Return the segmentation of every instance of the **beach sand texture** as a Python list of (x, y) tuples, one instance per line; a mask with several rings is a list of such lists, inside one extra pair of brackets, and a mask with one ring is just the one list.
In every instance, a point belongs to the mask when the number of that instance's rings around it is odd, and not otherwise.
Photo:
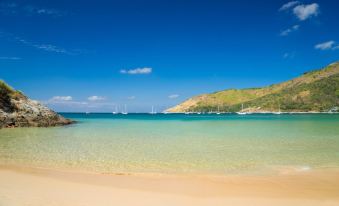
[(339, 170), (293, 172), (293, 173), (269, 176), (235, 176), (231, 175), (221, 176), (201, 176), (185, 175), (181, 176), (154, 174), (100, 174), (65, 171), (7, 166), (1, 166), (0, 173), (0, 206), (7, 206), (43, 205), (72, 206), (103, 205), (142, 205), (146, 206), (171, 205), (251, 205), (269, 206), (274, 205), (280, 206), (293, 205), (300, 206), (339, 205)]

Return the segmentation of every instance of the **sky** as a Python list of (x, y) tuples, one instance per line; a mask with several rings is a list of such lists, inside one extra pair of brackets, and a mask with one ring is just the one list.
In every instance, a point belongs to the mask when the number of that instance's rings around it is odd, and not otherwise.
[(113, 112), (117, 107), (120, 112), (126, 104), (128, 112), (150, 112), (152, 105), (159, 111), (177, 104), (195, 95), (233, 88), (261, 87), (290, 79), (310, 70), (317, 69), (339, 60), (339, 24), (338, 1), (328, 0), (302, 1), (204, 0), (119, 0), (113, 1), (45, 0), (0, 0), (0, 77), (14, 88), (22, 91), (29, 97), (40, 101), (59, 112)]

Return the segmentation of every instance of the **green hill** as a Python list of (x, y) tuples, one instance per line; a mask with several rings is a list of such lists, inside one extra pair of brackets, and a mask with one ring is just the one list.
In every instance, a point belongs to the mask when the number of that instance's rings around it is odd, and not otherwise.
[(230, 89), (208, 94), (199, 95), (189, 99), (178, 105), (167, 110), (169, 112), (200, 112), (217, 111), (218, 107), (220, 112), (231, 112), (240, 111), (243, 103), (245, 110), (243, 111), (254, 112), (267, 112), (278, 111), (280, 106), (281, 111), (290, 112), (308, 112), (312, 111), (317, 112), (324, 111), (328, 111), (333, 108), (339, 106), (339, 62), (335, 62), (322, 69), (304, 73), (302, 76), (293, 79), (285, 82), (260, 88), (238, 89)]

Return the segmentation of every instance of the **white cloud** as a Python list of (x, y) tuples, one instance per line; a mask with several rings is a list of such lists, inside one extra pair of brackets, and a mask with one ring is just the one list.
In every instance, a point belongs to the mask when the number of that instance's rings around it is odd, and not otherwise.
[(171, 94), (173, 95), (169, 95), (168, 98), (173, 99), (178, 98), (180, 96), (177, 94)]
[(60, 47), (50, 44), (44, 44), (38, 43), (22, 38), (11, 33), (5, 32), (0, 32), (0, 37), (12, 42), (14, 41), (23, 45), (31, 47), (49, 52), (53, 52), (62, 54), (73, 55), (78, 55), (80, 54), (87, 53), (87, 50), (75, 49), (70, 50)]
[(286, 59), (291, 59), (295, 57), (295, 52), (287, 52), (283, 54), (283, 58)]
[(97, 96), (92, 96), (88, 97), (88, 100), (91, 101), (101, 101), (107, 99), (105, 97)]
[(120, 70), (120, 73), (125, 74), (132, 74), (130, 75), (139, 74), (148, 74), (152, 73), (152, 68), (146, 67), (142, 68), (138, 68), (129, 70), (122, 69), (124, 70)]
[(61, 48), (58, 47), (53, 45), (47, 44), (33, 44), (33, 46), (39, 49), (40, 49), (51, 52), (62, 53), (68, 53), (65, 49)]
[(332, 41), (329, 41), (317, 44), (314, 48), (316, 49), (323, 50), (335, 50), (339, 48), (339, 45), (336, 45), (335, 41), (331, 40)]
[(286, 36), (290, 34), (291, 32), (296, 31), (298, 30), (300, 26), (299, 25), (296, 25), (292, 26), (292, 27), (285, 30), (280, 33), (281, 36)]
[(293, 1), (289, 2), (281, 6), (281, 9), (280, 7), (279, 11), (283, 11), (293, 7), (294, 6), (300, 3), (298, 2), (300, 1)]
[(75, 108), (82, 107), (88, 107), (88, 103), (87, 102), (71, 101), (53, 101), (50, 100), (46, 101), (42, 101), (44, 104), (49, 105), (60, 105), (70, 107), (77, 107)]
[(69, 101), (73, 100), (72, 96), (56, 96), (52, 97), (49, 101), (53, 102), (64, 101)]
[(316, 3), (311, 3), (313, 4), (304, 5), (300, 5), (296, 6), (293, 10), (293, 12), (297, 17), (299, 20), (303, 21), (313, 16), (317, 16), (319, 13), (319, 5)]
[(129, 100), (133, 100), (137, 98), (135, 96), (131, 96), (126, 98)]
[(64, 54), (75, 55), (76, 53), (67, 50), (63, 48), (58, 47), (54, 45), (48, 44), (40, 44), (34, 43), (18, 37), (15, 37), (15, 41), (16, 40), (21, 43), (25, 45), (29, 46), (42, 50), (49, 52), (62, 53)]
[(0, 60), (19, 60), (22, 58), (18, 57), (10, 57), (2, 56), (1, 55)]
[(35, 15), (35, 16), (39, 15), (43, 15), (48, 16), (58, 17), (66, 15), (66, 12), (65, 12), (50, 8), (45, 8), (39, 7), (32, 5), (13, 3), (0, 3), (0, 13), (8, 15), (22, 14), (27, 16), (31, 16)]

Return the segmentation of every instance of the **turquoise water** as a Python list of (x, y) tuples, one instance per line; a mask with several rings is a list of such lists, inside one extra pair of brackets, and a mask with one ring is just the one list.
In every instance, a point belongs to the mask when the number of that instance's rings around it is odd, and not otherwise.
[(280, 115), (261, 114), (245, 115), (226, 114), (222, 115), (207, 115), (159, 114), (155, 115), (143, 114), (116, 115), (110, 114), (76, 114), (66, 113), (65, 116), (79, 122), (70, 126), (50, 128), (26, 128), (0, 129), (0, 164), (22, 164), (30, 166), (64, 169), (75, 169), (98, 172), (113, 173), (131, 173), (135, 172), (158, 173), (199, 173), (217, 174), (240, 173), (255, 173), (288, 167), (305, 169), (328, 168), (337, 168), (339, 164), (339, 114), (314, 114)]

